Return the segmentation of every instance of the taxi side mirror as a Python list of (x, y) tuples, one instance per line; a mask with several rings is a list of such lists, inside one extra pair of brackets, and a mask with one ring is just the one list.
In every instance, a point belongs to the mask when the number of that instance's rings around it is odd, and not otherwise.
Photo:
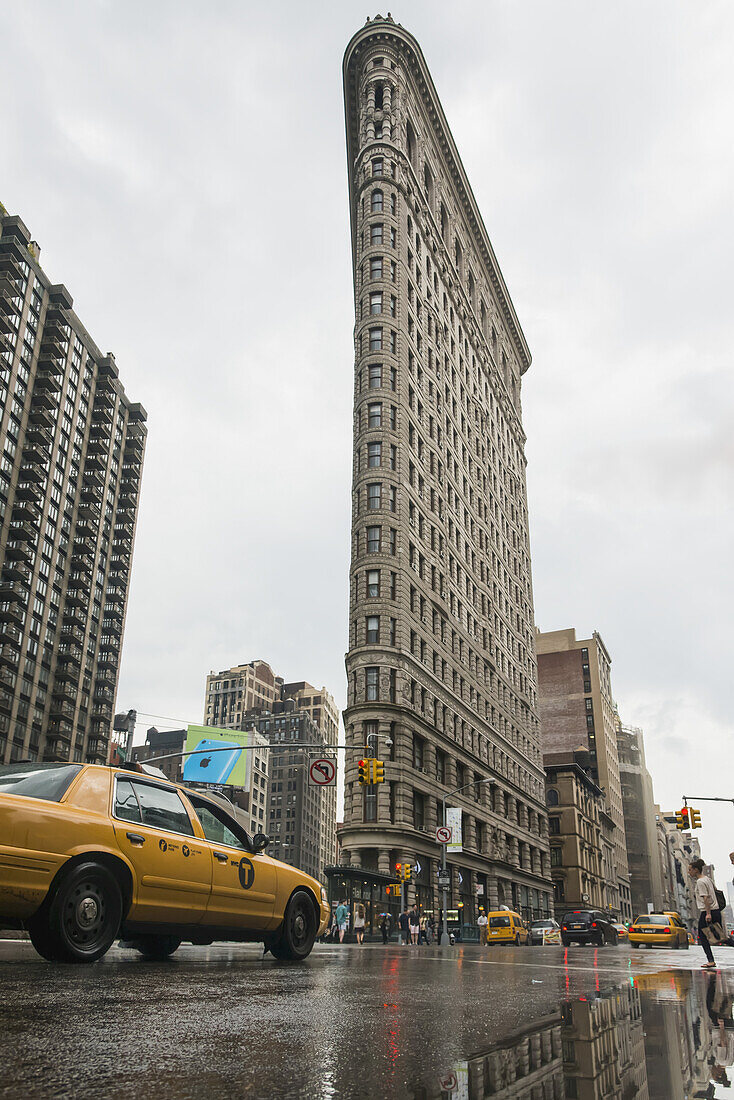
[(256, 854), (265, 849), (270, 843), (270, 837), (264, 833), (260, 832), (255, 834), (252, 840), (252, 851)]

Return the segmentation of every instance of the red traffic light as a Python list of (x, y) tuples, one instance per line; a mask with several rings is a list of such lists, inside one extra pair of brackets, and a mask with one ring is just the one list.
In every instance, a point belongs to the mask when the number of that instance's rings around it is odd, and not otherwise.
[(358, 767), (364, 767), (366, 763), (366, 759), (359, 759), (358, 762)]

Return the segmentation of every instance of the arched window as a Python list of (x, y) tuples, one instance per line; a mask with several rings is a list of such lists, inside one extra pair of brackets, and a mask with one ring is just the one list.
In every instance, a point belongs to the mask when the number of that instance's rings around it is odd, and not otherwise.
[(426, 164), (424, 167), (424, 187), (427, 200), (430, 207), (433, 207), (433, 190), (434, 192), (433, 176), (430, 167)]
[(559, 798), (558, 793), (554, 788), (549, 788), (546, 793), (546, 802), (548, 806), (559, 806)]
[(383, 212), (383, 191), (377, 189), (372, 192), (371, 199), (371, 213)]
[(408, 158), (415, 169), (417, 156), (416, 155), (417, 151), (416, 134), (412, 125), (409, 120), (406, 124), (406, 136), (407, 152)]

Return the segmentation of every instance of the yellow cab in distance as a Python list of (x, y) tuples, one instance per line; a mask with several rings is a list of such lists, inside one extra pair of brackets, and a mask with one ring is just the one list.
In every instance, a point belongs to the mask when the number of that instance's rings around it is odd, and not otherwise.
[(529, 935), (527, 927), (518, 913), (508, 910), (488, 912), (488, 924), (487, 928), (488, 944), (511, 944), (518, 946), (528, 944)]
[(653, 946), (670, 947), (677, 949), (688, 949), (689, 945), (688, 932), (678, 914), (672, 913), (653, 914), (638, 915), (628, 932), (630, 946), (645, 946), (649, 948)]
[(205, 945), (220, 940), (259, 941), (278, 959), (304, 960), (329, 921), (327, 893), (316, 879), (264, 854), (269, 838), (261, 833), (251, 837), (221, 799), (175, 784), (138, 766), (115, 768), (101, 765), (23, 763), (0, 766), (0, 928), (26, 928), (37, 951), (50, 961), (92, 962), (101, 957), (118, 937), (147, 957), (167, 957), (184, 941)]

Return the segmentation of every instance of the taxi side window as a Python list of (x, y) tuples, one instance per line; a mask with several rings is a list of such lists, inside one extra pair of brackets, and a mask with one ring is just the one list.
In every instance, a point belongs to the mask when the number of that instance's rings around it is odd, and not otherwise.
[(192, 800), (196, 814), (202, 826), (206, 839), (213, 842), (243, 850), (247, 850), (244, 844), (235, 834), (208, 806)]
[(176, 791), (142, 783), (134, 783), (133, 786), (138, 798), (142, 813), (142, 823), (148, 826), (191, 836), (194, 832), (189, 816), (179, 796)]
[(119, 819), (137, 823), (141, 823), (141, 811), (131, 782), (127, 779), (118, 779), (116, 784), (115, 793), (114, 816)]

